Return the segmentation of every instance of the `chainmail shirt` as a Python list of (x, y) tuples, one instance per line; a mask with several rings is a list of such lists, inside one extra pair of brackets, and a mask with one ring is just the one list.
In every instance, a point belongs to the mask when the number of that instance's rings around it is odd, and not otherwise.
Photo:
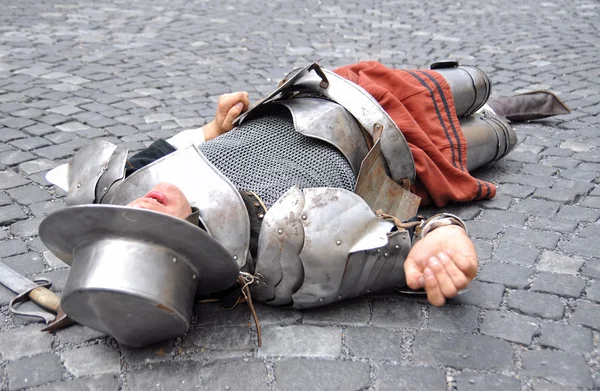
[(252, 191), (259, 195), (268, 208), (291, 187), (295, 185), (302, 189), (316, 187), (334, 187), (354, 191), (355, 176), (349, 162), (336, 148), (326, 142), (305, 136), (295, 131), (291, 115), (285, 108), (280, 108), (258, 118), (247, 121), (225, 134), (201, 144), (199, 148), (210, 162), (218, 168), (238, 189)]

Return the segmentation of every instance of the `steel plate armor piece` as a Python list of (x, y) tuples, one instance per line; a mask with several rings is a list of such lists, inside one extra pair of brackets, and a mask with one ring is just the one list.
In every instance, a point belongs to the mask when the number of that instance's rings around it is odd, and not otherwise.
[(366, 203), (356, 194), (342, 189), (324, 188), (300, 189), (293, 187), (286, 193), (269, 209), (262, 224), (256, 271), (265, 279), (266, 287), (253, 287), (253, 294), (273, 305), (291, 305), (297, 308), (313, 307), (352, 297), (371, 290), (405, 284), (403, 262), (410, 247), (410, 239), (407, 231), (395, 230), (392, 222), (379, 219)]
[(228, 179), (215, 168), (193, 144), (186, 148), (172, 153), (136, 171), (123, 181), (103, 199), (103, 203), (122, 205), (126, 205), (138, 198), (143, 196), (156, 185), (162, 182), (170, 183), (181, 189), (192, 207), (198, 207), (201, 220), (208, 233), (213, 237), (230, 252), (232, 258), (236, 260), (240, 268), (244, 266), (247, 256), (250, 237), (250, 223), (246, 208), (239, 192)]
[(183, 334), (189, 326), (195, 294), (213, 293), (235, 284), (240, 269), (227, 250), (200, 228), (181, 219), (149, 210), (112, 205), (84, 205), (64, 208), (48, 216), (40, 225), (40, 237), (46, 246), (60, 259), (72, 266), (60, 303), (69, 317), (82, 324), (107, 333), (126, 345), (143, 346)]

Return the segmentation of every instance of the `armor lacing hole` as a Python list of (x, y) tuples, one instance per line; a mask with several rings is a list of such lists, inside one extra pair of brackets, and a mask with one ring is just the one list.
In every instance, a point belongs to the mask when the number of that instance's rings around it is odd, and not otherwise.
[(341, 240), (337, 240), (336, 243), (337, 245), (341, 245), (342, 241), (341, 243)]

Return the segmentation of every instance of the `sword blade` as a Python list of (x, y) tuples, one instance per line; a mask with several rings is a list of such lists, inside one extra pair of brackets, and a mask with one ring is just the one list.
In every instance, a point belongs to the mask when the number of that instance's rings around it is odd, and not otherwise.
[(9, 289), (17, 294), (19, 294), (31, 289), (38, 287), (38, 284), (32, 281), (21, 275), (1, 262), (0, 263), (0, 283)]

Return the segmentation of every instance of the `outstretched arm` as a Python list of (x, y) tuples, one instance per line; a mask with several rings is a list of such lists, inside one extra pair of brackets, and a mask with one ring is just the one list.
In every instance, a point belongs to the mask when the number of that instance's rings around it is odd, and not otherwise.
[(460, 290), (465, 288), (476, 275), (478, 267), (478, 261), (474, 245), (463, 228), (456, 225), (440, 226), (431, 231), (416, 243), (409, 253), (404, 266), (408, 286), (413, 289), (425, 289), (428, 300), (432, 305), (439, 306), (443, 305), (447, 299), (456, 296)]

